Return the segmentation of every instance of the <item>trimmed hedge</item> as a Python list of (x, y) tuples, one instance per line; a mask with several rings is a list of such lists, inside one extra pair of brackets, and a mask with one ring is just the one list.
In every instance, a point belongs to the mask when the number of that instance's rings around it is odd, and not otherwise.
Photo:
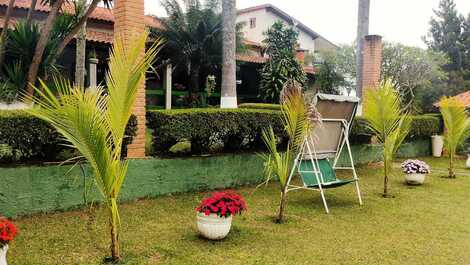
[(272, 110), (276, 110), (280, 111), (281, 109), (280, 105), (278, 104), (260, 103), (243, 103), (238, 105), (239, 108), (248, 109), (261, 109)]
[[(261, 136), (262, 129), (272, 125), (281, 142), (285, 142), (286, 136), (283, 130), (279, 111), (246, 108), (236, 109), (211, 109), (189, 109), (152, 111), (147, 113), (148, 127), (153, 131), (153, 145), (155, 154), (168, 154), (171, 147), (178, 143), (186, 143), (185, 149), (190, 149), (190, 153), (196, 154), (226, 152), (248, 150), (263, 150), (264, 146)], [(423, 115), (419, 116), (413, 116), (412, 127), (407, 141), (428, 137), (441, 132), (441, 122), (438, 117), (430, 115)], [(361, 144), (370, 143), (371, 133), (366, 125), (365, 119), (361, 117), (356, 117), (352, 125), (350, 141), (355, 144)]]
[[(426, 115), (412, 116), (412, 120), (411, 129), (407, 137), (407, 141), (414, 139), (419, 139), (442, 133), (443, 129), (442, 121), (439, 116), (433, 115)], [(356, 143), (369, 143), (372, 133), (367, 126), (366, 120), (362, 117), (356, 117), (352, 125), (351, 132), (351, 142)]]
[(172, 110), (152, 111), (147, 113), (148, 127), (152, 129), (153, 135), (154, 152), (159, 153), (167, 153), (171, 146), (183, 141), (191, 141), (191, 153), (214, 153), (263, 148), (263, 142), (261, 137), (262, 129), (272, 125), (275, 133), (279, 135), (281, 139), (285, 138), (279, 111), (269, 110), (243, 109), (214, 109), (207, 108), (203, 109), (192, 109)]
[[(64, 146), (64, 142), (60, 134), (51, 126), (42, 120), (32, 116), (21, 110), (2, 110), (0, 113), (0, 162), (4, 162), (19, 161), (23, 162), (42, 161), (52, 161), (63, 160), (75, 156), (72, 149)], [(130, 120), (126, 132), (129, 137), (125, 139), (125, 146), (132, 142), (132, 138), (136, 135), (137, 127), (137, 118), (133, 115)], [(125, 148), (124, 153), (127, 153)]]

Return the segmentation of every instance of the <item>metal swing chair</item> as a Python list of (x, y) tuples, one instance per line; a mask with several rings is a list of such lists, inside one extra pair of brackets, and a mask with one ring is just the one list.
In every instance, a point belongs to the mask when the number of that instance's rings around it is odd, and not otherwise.
[[(326, 189), (342, 186), (351, 183), (355, 183), (356, 190), (360, 205), (362, 205), (362, 200), (359, 185), (359, 180), (354, 165), (350, 144), (348, 139), (350, 130), (351, 123), (356, 113), (359, 101), (358, 97), (352, 97), (323, 94), (317, 94), (314, 100), (317, 110), (321, 115), (322, 125), (315, 128), (310, 135), (307, 135), (297, 156), (287, 181), (287, 188), (286, 192), (302, 189), (320, 191), (326, 213), (330, 213), (328, 207), (324, 193)], [(346, 153), (349, 159), (350, 166), (337, 166), (338, 160), (345, 146), (347, 151)], [(337, 179), (335, 170), (352, 170), (352, 178), (348, 179)], [(299, 175), (303, 183), (303, 186), (297, 186), (290, 183), (294, 175)]]

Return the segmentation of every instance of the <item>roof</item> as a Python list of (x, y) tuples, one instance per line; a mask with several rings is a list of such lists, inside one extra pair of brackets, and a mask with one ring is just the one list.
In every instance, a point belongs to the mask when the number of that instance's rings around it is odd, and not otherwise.
[(264, 9), (270, 11), (280, 17), (284, 19), (290, 23), (296, 25), (296, 28), (297, 27), (305, 32), (314, 39), (319, 38), (319, 37), (323, 39), (332, 45), (332, 46), (337, 47), (337, 45), (331, 42), (307, 26), (296, 19), (275, 6), (271, 4), (262, 4), (264, 5), (260, 5), (238, 10), (236, 14), (241, 14), (248, 13)]
[[(463, 104), (464, 104), (466, 108), (470, 108), (470, 90), (466, 90), (468, 91), (458, 94), (457, 95), (452, 97), (453, 98), (457, 99), (459, 101)], [(439, 107), (439, 101), (433, 104), (435, 107)]]
[[(92, 19), (105, 21), (110, 22), (114, 22), (114, 16), (112, 10), (113, 9), (109, 9), (101, 7), (96, 7), (92, 13), (89, 18)], [(147, 26), (157, 28), (162, 26), (159, 20), (153, 16), (145, 15), (145, 23)], [(30, 6), (31, 0), (15, 0), (15, 8), (25, 9), (28, 10)], [(39, 0), (36, 6), (36, 11), (48, 13), (50, 11), (50, 7), (47, 5), (42, 5)], [(65, 12), (70, 13), (74, 12), (73, 4), (69, 3), (65, 3), (62, 8)], [(0, 0), (0, 6), (8, 6), (9, 0)]]

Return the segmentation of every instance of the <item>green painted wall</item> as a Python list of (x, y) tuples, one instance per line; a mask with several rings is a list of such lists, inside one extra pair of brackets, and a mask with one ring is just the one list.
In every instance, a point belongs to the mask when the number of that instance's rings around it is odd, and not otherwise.
[[(223, 188), (258, 183), (263, 179), (263, 164), (260, 158), (254, 154), (235, 154), (219, 156), (163, 159), (150, 159), (134, 160), (130, 162), (129, 173), (122, 188), (121, 201), (127, 201), (139, 198), (152, 197), (164, 194)], [(70, 170), (71, 166), (36, 166), (30, 167), (0, 168), (0, 214), (8, 217), (75, 208), (83, 205), (85, 201), (98, 200), (99, 195), (93, 184), (90, 174), (89, 169), (85, 169), (87, 177), (83, 177), (82, 172), (78, 166)], [(380, 146), (372, 145), (352, 146), (356, 164), (380, 160)], [(401, 156), (422, 156), (430, 154), (430, 142), (423, 141), (411, 144), (405, 144), (400, 151)], [(87, 196), (83, 196), (86, 189)]]

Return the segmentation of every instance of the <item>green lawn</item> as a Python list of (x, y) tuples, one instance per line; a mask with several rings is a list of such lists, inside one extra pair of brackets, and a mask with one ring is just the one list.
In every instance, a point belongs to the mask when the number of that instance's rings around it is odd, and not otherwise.
[[(470, 177), (459, 176), (454, 180), (441, 178), (442, 173), (432, 173), (424, 186), (412, 187), (404, 185), (402, 174), (397, 170), (391, 184), (395, 198), (381, 198), (382, 181), (380, 170), (362, 166), (359, 170), (364, 206), (358, 206), (353, 184), (326, 192), (331, 212), (328, 216), (324, 213), (319, 193), (306, 191), (294, 191), (288, 196), (287, 223), (275, 224), (273, 220), (278, 204), (279, 194), (276, 183), (260, 188), (248, 187), (237, 189), (247, 200), (249, 211), (234, 219), (233, 228), (227, 239), (219, 242), (206, 241), (197, 236), (194, 207), (206, 193), (199, 193), (168, 196), (125, 204), (121, 206), (123, 264), (470, 264)], [(32, 216), (15, 220), (20, 230), (20, 235), (10, 248), (8, 264), (100, 264), (103, 257), (108, 254), (108, 235), (105, 212), (99, 208), (93, 215), (84, 210)], [(434, 168), (446, 169), (445, 159), (427, 159)], [(458, 171), (465, 172), (462, 159)]]

